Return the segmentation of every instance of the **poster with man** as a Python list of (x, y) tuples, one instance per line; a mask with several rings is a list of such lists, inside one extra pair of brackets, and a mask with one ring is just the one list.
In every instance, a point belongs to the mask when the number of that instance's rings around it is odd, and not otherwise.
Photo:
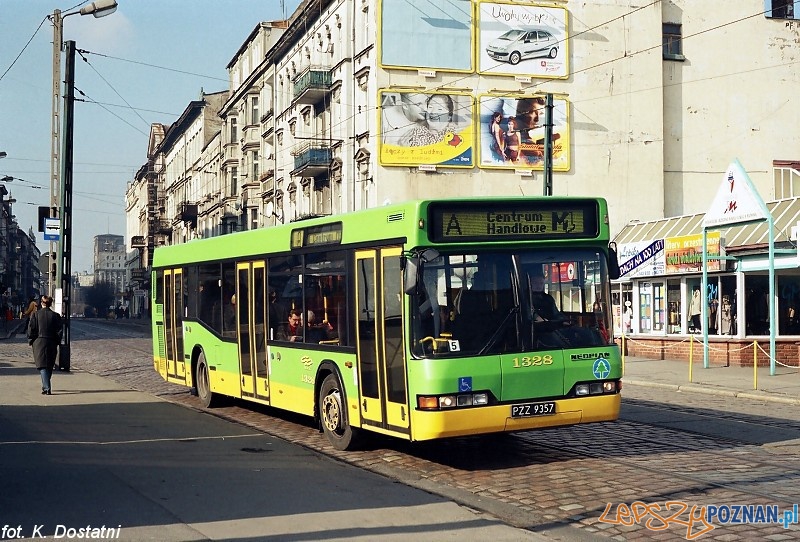
[(483, 74), (510, 75), (526, 77), (551, 78), (566, 78), (569, 74), (569, 40), (567, 40), (568, 12), (566, 8), (531, 4), (488, 2), (480, 2), (479, 9), (478, 71)]
[(473, 167), (473, 100), (470, 95), (454, 93), (385, 90), (380, 92), (380, 164), (385, 165), (411, 166), (426, 165), (456, 167)]
[[(519, 96), (498, 95), (493, 94), (479, 96), (479, 166), (483, 168), (526, 169), (543, 169), (544, 163), (546, 100), (543, 95)], [(569, 102), (564, 98), (554, 96), (552, 115), (553, 128), (552, 135), (552, 166), (554, 171), (568, 171), (570, 167)]]

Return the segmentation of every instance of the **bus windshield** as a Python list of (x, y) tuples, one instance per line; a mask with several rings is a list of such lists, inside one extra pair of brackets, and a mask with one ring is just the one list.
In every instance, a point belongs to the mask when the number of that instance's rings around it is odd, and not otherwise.
[(421, 285), (411, 297), (411, 350), (415, 357), (458, 357), (538, 350), (591, 347), (612, 344), (607, 261), (602, 251), (587, 249), (533, 249), (515, 252), (478, 252), (441, 254), (438, 258), (423, 264)]

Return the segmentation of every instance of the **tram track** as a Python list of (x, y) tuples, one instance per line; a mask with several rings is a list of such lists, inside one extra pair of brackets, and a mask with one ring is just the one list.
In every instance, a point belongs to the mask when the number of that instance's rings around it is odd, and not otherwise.
[[(684, 501), (702, 505), (726, 503), (772, 504), (787, 508), (800, 500), (792, 482), (800, 477), (800, 469), (791, 468), (788, 461), (798, 461), (797, 457), (787, 455), (787, 462), (776, 462), (763, 448), (737, 441), (632, 421), (551, 429), (504, 436), (471, 437), (433, 442), (413, 443), (375, 436), (363, 451), (347, 452), (334, 451), (308, 419), (254, 404), (233, 400), (220, 408), (205, 412), (250, 427), (348, 463), (452, 499), (463, 504), (492, 513), (512, 525), (539, 530), (557, 529), (567, 525), (612, 537), (660, 540), (643, 526), (598, 525), (607, 503)], [(114, 379), (130, 387), (197, 410), (202, 410), (187, 390), (165, 382), (153, 371), (149, 331), (120, 333), (116, 326), (82, 324), (87, 340), (76, 343), (82, 369)], [(780, 527), (765, 526), (757, 533), (768, 535), (784, 532)], [(734, 526), (720, 526), (715, 534), (735, 534)], [(104, 348), (92, 348), (91, 339), (103, 339)], [(106, 363), (108, 349), (114, 352), (114, 363)]]

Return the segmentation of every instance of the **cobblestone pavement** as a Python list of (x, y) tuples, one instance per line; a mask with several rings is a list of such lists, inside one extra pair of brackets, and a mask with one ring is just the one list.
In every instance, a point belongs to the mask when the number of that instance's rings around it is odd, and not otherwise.
[[(797, 524), (787, 529), (775, 524), (731, 524), (719, 521), (704, 522), (699, 511), (700, 506), (767, 505), (775, 507), (782, 515), (800, 500), (799, 470), (800, 451), (796, 445), (759, 446), (626, 421), (539, 431), (507, 436), (471, 438), (416, 444), (376, 437), (367, 449), (350, 453), (333, 450), (308, 418), (278, 412), (262, 406), (233, 401), (213, 413), (348, 462), (487, 511), (518, 527), (561, 534), (564, 526), (578, 527), (586, 538), (610, 538), (618, 540), (676, 540), (700, 538), (704, 540), (792, 540), (800, 536)], [(118, 325), (110, 334), (103, 325), (73, 324), (72, 368), (107, 376), (125, 385), (196, 409), (199, 405), (186, 389), (164, 382), (153, 369), (148, 328)], [(725, 416), (750, 415), (733, 412), (726, 398), (683, 396), (673, 408), (693, 408), (692, 402)], [(663, 403), (667, 391), (629, 388), (623, 396)], [(14, 355), (4, 348), (2, 356), (31, 356), (26, 344), (12, 341)], [(777, 423), (774, 405), (751, 405), (760, 415)], [(722, 509), (721, 516), (736, 509)], [(579, 539), (566, 534), (561, 539)]]

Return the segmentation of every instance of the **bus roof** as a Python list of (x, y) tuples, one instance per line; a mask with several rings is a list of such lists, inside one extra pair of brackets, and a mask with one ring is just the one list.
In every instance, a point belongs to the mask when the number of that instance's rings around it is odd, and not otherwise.
[[(183, 243), (155, 248), (153, 266), (157, 268), (178, 265), (188, 262), (219, 261), (255, 254), (274, 253), (285, 253), (298, 248), (329, 245), (333, 250), (339, 245), (366, 244), (372, 241), (391, 241), (405, 243), (409, 248), (419, 246), (438, 246), (430, 241), (428, 229), (430, 225), (428, 209), (432, 205), (445, 208), (449, 205), (471, 207), (487, 212), (508, 205), (518, 208), (528, 203), (540, 209), (561, 206), (572, 204), (596, 204), (599, 226), (595, 240), (608, 240), (607, 203), (601, 198), (561, 197), (518, 197), (486, 197), (452, 198), (433, 200), (416, 200), (364, 210), (296, 221), (281, 225), (261, 228), (203, 239), (196, 239)], [(512, 240), (505, 238), (505, 242), (532, 241), (529, 237)]]

